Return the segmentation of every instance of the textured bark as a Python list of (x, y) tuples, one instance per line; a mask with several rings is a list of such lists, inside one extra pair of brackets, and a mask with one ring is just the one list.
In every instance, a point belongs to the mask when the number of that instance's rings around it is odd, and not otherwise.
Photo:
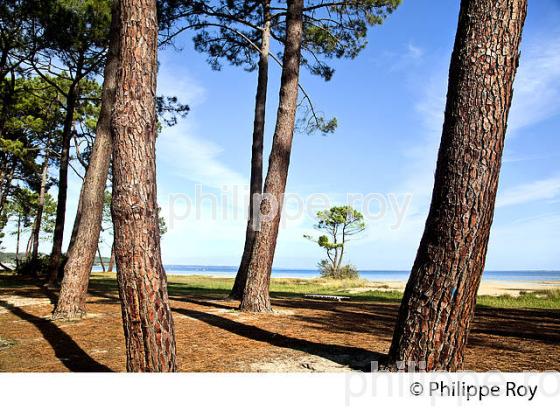
[[(68, 320), (81, 318), (86, 312), (85, 305), (90, 274), (98, 245), (101, 227), (104, 201), (104, 194), (109, 168), (112, 150), (111, 115), (115, 101), (116, 79), (118, 67), (119, 40), (119, 28), (118, 5), (115, 1), (113, 5), (110, 42), (104, 73), (100, 114), (96, 128), (96, 135), (89, 164), (85, 176), (79, 203), (77, 217), (79, 221), (77, 225), (74, 243), (69, 246), (68, 259), (64, 269), (64, 274), (59, 298), (52, 318)], [(87, 212), (80, 211), (85, 208)]]
[[(288, 2), (286, 35), (277, 119), (264, 189), (265, 196), (261, 202), (260, 209), (262, 215), (270, 215), (271, 217), (259, 220), (250, 262), (244, 294), (240, 306), (240, 310), (255, 312), (265, 312), (271, 310), (269, 291), (270, 277), (280, 222), (282, 203), (286, 185), (294, 130), (297, 102), (302, 36), (302, 16), (303, 0), (294, 0)], [(275, 204), (277, 209), (271, 214)]]
[(256, 234), (255, 227), (256, 202), (252, 200), (262, 192), (263, 166), (263, 151), (267, 92), (268, 80), (268, 58), (270, 46), (270, 18), (269, 3), (267, 0), (264, 5), (264, 22), (261, 40), (259, 65), (258, 74), (257, 89), (255, 101), (255, 111), (252, 148), (251, 164), (250, 187), (249, 216), (246, 229), (246, 235), (244, 249), (234, 284), (229, 296), (232, 299), (241, 300), (246, 283), (250, 260)]
[(4, 206), (5, 206), (10, 189), (13, 178), (15, 166), (15, 160), (12, 159), (10, 167), (6, 173), (2, 173), (0, 181), (1, 186), (0, 193), (0, 215), (4, 210)]
[(48, 175), (49, 153), (49, 149), (50, 147), (48, 143), (45, 152), (45, 157), (42, 166), (41, 178), (41, 182), (38, 200), (37, 212), (32, 229), (31, 242), (31, 257), (35, 260), (38, 256), (39, 241), (42, 221), (42, 217), (44, 208), (46, 191), (46, 187)]
[[(60, 154), (59, 179), (58, 186), (57, 206), (54, 233), (53, 236), (53, 244), (50, 257), (49, 268), (49, 278), (48, 282), (49, 286), (54, 286), (57, 280), (61, 260), (65, 221), (68, 183), (68, 174), (71, 137), (74, 113), (78, 97), (77, 92), (77, 83), (73, 82), (70, 86), (66, 103), (66, 113), (62, 135), (62, 150)], [(75, 77), (79, 77), (78, 73)]]
[(121, 42), (115, 106), (112, 119), (113, 141), (113, 193), (112, 212), (115, 235), (114, 247), (118, 271), (117, 275), (121, 302), (128, 371), (176, 371), (176, 362), (174, 328), (168, 299), (167, 282), (161, 259), (157, 201), (155, 149), (156, 131), (156, 91), (158, 30), (155, 0), (120, 0)]
[[(84, 194), (85, 178), (84, 179), (80, 192), (78, 203), (71, 234), (70, 240), (68, 246), (68, 254), (76, 241), (76, 239), (78, 232), (78, 227), (79, 229), (82, 214), (83, 198)], [(87, 169), (89, 169), (89, 165), (88, 167)], [(87, 170), (86, 173), (87, 175)]]
[(99, 246), (97, 248), (97, 252), (99, 259), (100, 264), (103, 272), (106, 272), (105, 266), (103, 260), (103, 259)]
[(109, 262), (107, 271), (109, 272), (113, 272), (114, 262), (115, 261), (114, 246), (112, 245), (111, 249), (111, 253)]
[(508, 114), (512, 96), (512, 86), (518, 63), (521, 34), (527, 7), (527, 0), (462, 0), (458, 28), (450, 66), (447, 102), (431, 205), (424, 232), (404, 295), (389, 355), (389, 367), (394, 367), (398, 361), (412, 363), (427, 370), (457, 370), (462, 368), (464, 350), (476, 302), (476, 296), (484, 267), (490, 230), (492, 222)]
[(4, 207), (6, 203), (13, 177), (13, 168), (6, 173), (7, 174), (2, 173), (0, 177), (0, 214), (2, 214), (4, 210)]
[(15, 258), (16, 266), (20, 265), (19, 264), (19, 250), (20, 246), (21, 228), (21, 215), (18, 216), (16, 235), (16, 245)]

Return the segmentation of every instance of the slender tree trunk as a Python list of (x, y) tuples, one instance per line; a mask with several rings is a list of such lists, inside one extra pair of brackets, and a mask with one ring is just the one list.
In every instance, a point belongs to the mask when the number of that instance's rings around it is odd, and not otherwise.
[[(76, 240), (81, 220), (82, 213), (83, 201), (85, 182), (85, 177), (84, 181), (80, 190), (80, 194), (77, 207), (70, 239), (68, 247), (68, 255)], [(96, 139), (97, 137), (97, 131), (96, 133)], [(87, 169), (86, 173), (87, 176)], [(95, 141), (94, 144), (95, 146)], [(110, 146), (109, 149), (110, 151)], [(89, 165), (88, 168), (89, 170)]]
[(255, 103), (255, 111), (252, 148), (250, 185), (249, 218), (247, 223), (244, 249), (239, 268), (229, 298), (241, 301), (245, 287), (251, 255), (256, 234), (255, 227), (255, 217), (256, 211), (254, 198), (262, 193), (263, 165), (263, 152), (268, 76), (268, 58), (270, 46), (270, 19), (269, 0), (264, 3), (264, 24), (262, 34), (260, 53), (257, 88)]
[(53, 287), (56, 283), (61, 260), (65, 221), (68, 183), (68, 171), (70, 155), (70, 146), (74, 113), (76, 106), (78, 97), (77, 92), (77, 81), (70, 86), (67, 97), (66, 110), (66, 115), (63, 128), (62, 139), (62, 149), (60, 159), (57, 207), (54, 232), (53, 237), (53, 243), (49, 265), (49, 276), (48, 285)]
[(114, 245), (112, 245), (111, 249), (111, 253), (109, 262), (108, 267), (108, 272), (113, 272), (114, 262), (115, 258), (114, 249)]
[(103, 273), (104, 272), (106, 272), (105, 266), (103, 260), (103, 258), (101, 254), (99, 246), (98, 245), (97, 250), (98, 256), (100, 261), (100, 265), (101, 265)]
[(158, 26), (155, 0), (120, 0), (120, 36), (121, 42), (115, 106), (112, 119), (113, 139), (113, 194), (112, 211), (114, 226), (114, 241), (127, 356), (127, 370), (132, 372), (157, 371), (176, 371), (176, 364), (174, 326), (168, 298), (166, 275), (161, 261), (160, 236), (158, 221), (155, 151), (156, 129), (156, 117), (155, 96), (156, 89)]
[(42, 165), (41, 178), (41, 183), (39, 193), (38, 203), (36, 216), (32, 230), (31, 241), (32, 241), (31, 250), (32, 259), (37, 259), (38, 255), (39, 241), (43, 214), (45, 201), (47, 180), (48, 178), (49, 149), (50, 147), (48, 143), (45, 152), (45, 157)]
[(244, 294), (240, 306), (241, 310), (253, 312), (265, 312), (271, 310), (269, 291), (270, 276), (274, 256), (289, 165), (296, 116), (303, 22), (302, 14), (303, 0), (293, 0), (288, 2), (286, 35), (277, 119), (264, 189), (264, 196), (260, 206), (260, 215), (264, 215), (265, 219), (258, 215), (259, 225), (256, 235), (250, 262)]
[(19, 251), (20, 247), (21, 227), (21, 215), (18, 215), (17, 229), (16, 236), (16, 247), (15, 258), (16, 266), (20, 265), (19, 264)]
[(0, 215), (4, 211), (4, 207), (6, 203), (9, 193), (15, 169), (16, 162), (15, 158), (11, 160), (11, 165), (5, 176), (4, 174), (1, 181), (2, 183), (2, 189), (0, 193)]
[[(111, 122), (111, 115), (115, 102), (115, 95), (119, 53), (119, 26), (118, 5), (115, 1), (113, 6), (110, 43), (104, 73), (101, 108), (96, 130), (96, 135), (89, 164), (85, 176), (78, 207), (75, 241), (70, 245), (58, 302), (52, 318), (70, 320), (81, 318), (86, 312), (85, 305), (90, 274), (96, 253), (101, 229), (105, 187), (109, 169), (112, 147)], [(80, 212), (84, 206), (87, 212)]]
[(484, 266), (493, 215), (509, 107), (511, 103), (513, 82), (518, 62), (521, 33), (526, 14), (527, 0), (463, 0), (450, 68), (446, 109), (431, 206), (423, 235), (402, 302), (389, 355), (389, 366), (394, 367), (398, 361), (412, 363), (427, 370), (441, 370), (454, 371), (462, 368), (464, 347), (467, 341), (469, 326), (474, 313), (476, 297)]
[(32, 244), (32, 236), (30, 235), (27, 242), (25, 253), (26, 260), (31, 252)]

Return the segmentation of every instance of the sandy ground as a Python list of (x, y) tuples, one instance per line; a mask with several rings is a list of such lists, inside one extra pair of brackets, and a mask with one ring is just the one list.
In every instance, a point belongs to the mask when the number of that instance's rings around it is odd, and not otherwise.
[[(197, 372), (312, 372), (366, 370), (371, 361), (382, 359), (389, 347), (398, 307), (398, 303), (313, 301), (297, 298), (273, 298), (275, 315), (254, 315), (241, 313), (235, 309), (237, 303), (219, 299), (214, 295), (170, 294), (176, 332), (178, 362), (180, 371)], [(3, 309), (0, 319), (0, 371), (125, 371), (125, 357), (120, 305), (116, 293), (92, 287), (88, 301), (88, 318), (74, 322), (53, 322), (48, 319), (53, 308), (51, 302), (56, 295), (46, 294), (38, 286), (30, 285), (0, 291), (0, 305)], [(560, 311), (478, 308), (465, 355), (465, 370), (527, 371), (560, 370)]]
[[(482, 281), (477, 295), (486, 296), (495, 296), (504, 295), (519, 296), (520, 293), (541, 290), (560, 288), (560, 281), (544, 281), (540, 282), (536, 281), (532, 282), (513, 281), (509, 282), (501, 281)], [(371, 281), (371, 286), (350, 289), (350, 293), (359, 293), (374, 290), (388, 291), (389, 290), (404, 291), (406, 285), (406, 281), (385, 281), (375, 282)]]

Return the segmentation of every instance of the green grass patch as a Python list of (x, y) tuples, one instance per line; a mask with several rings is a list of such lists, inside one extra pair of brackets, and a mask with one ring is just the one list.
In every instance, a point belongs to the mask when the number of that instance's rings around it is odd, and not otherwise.
[(482, 306), (500, 308), (522, 308), (540, 309), (553, 310), (560, 309), (560, 289), (555, 288), (555, 289), (531, 291), (532, 292), (523, 292), (518, 296), (505, 295), (497, 296), (479, 296), (477, 299), (477, 305)]
[[(301, 297), (307, 294), (316, 294), (350, 296), (352, 301), (399, 303), (402, 297), (402, 292), (391, 290), (367, 290), (372, 287), (384, 287), (370, 281), (359, 279), (331, 280), (327, 279), (272, 278), (270, 291), (273, 297)], [(233, 278), (220, 278), (204, 276), (191, 276), (169, 275), (167, 280), (170, 296), (201, 295), (215, 297), (226, 297), (233, 286)], [(543, 309), (550, 310), (560, 309), (560, 289), (545, 290), (530, 292), (521, 292), (520, 296), (479, 296), (477, 302), (478, 306), (492, 307), (496, 308)], [(108, 290), (116, 290), (116, 283), (114, 274), (93, 273), (92, 278), (92, 284), (97, 287), (98, 285)]]
[[(322, 279), (273, 278), (271, 282), (271, 296), (276, 297), (301, 297), (307, 294), (315, 294), (349, 296), (352, 301), (399, 303), (402, 297), (402, 292), (388, 289), (371, 289), (372, 287), (384, 288), (377, 283), (361, 279), (346, 279), (342, 280)], [(495, 308), (539, 309), (552, 310), (560, 309), (560, 289), (556, 288), (545, 290), (521, 292), (519, 296), (504, 295), (500, 296), (479, 296), (476, 305)], [(226, 297), (233, 285), (233, 278), (219, 278), (204, 276), (190, 276), (168, 275), (168, 285), (170, 297), (179, 296), (197, 295), (211, 297)], [(116, 277), (114, 273), (104, 273), (94, 272), (91, 277), (90, 288), (92, 292), (117, 292)], [(30, 285), (36, 281), (18, 277), (11, 274), (0, 273), (0, 289), (17, 288)]]

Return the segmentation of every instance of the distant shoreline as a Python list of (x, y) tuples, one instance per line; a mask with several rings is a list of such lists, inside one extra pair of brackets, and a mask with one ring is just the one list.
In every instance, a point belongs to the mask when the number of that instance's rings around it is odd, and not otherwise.
[[(484, 272), (482, 280), (484, 282), (492, 281), (493, 282), (508, 283), (512, 282), (521, 283), (527, 283), (560, 282), (560, 271), (546, 270), (493, 271), (489, 270)], [(197, 275), (210, 277), (223, 278), (234, 278), (237, 272), (237, 267), (229, 266), (178, 265), (165, 265), (164, 267), (168, 275), (187, 276)], [(359, 270), (360, 278), (371, 281), (394, 282), (407, 282), (409, 275), (409, 271), (401, 270)], [(321, 277), (317, 269), (291, 269), (273, 268), (272, 273), (272, 278), (299, 279), (312, 279)], [(101, 271), (101, 266), (94, 266), (95, 271)]]
[[(508, 295), (517, 297), (524, 292), (530, 292), (560, 288), (560, 280), (554, 281), (506, 281), (482, 280), (477, 294), (480, 296), (493, 296)], [(406, 285), (406, 280), (372, 280), (365, 278), (360, 278), (368, 284), (354, 289), (348, 289), (349, 293), (353, 293), (357, 294), (369, 291), (394, 291), (403, 292)], [(214, 279), (233, 279), (233, 276), (213, 275), (193, 275), (177, 274), (172, 272), (168, 272), (168, 277), (185, 277), (189, 276), (196, 277), (204, 277)], [(274, 280), (294, 280), (310, 281), (320, 279), (318, 278), (286, 277), (273, 277)]]

